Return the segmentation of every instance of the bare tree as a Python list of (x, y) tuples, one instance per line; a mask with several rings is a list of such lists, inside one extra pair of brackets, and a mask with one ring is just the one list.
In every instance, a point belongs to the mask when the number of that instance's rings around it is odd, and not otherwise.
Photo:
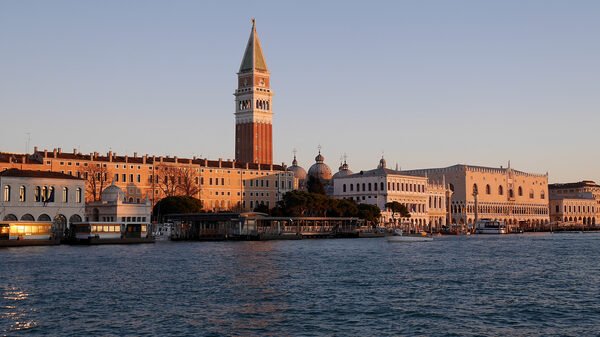
[(109, 171), (106, 165), (107, 164), (90, 162), (87, 166), (81, 167), (80, 171), (83, 177), (86, 181), (86, 200), (91, 201), (96, 201), (100, 200), (101, 193), (104, 189), (110, 182), (108, 175)]
[(174, 166), (162, 164), (157, 167), (157, 172), (158, 180), (157, 185), (161, 190), (165, 197), (176, 196), (177, 194), (178, 187), (179, 167)]
[(193, 167), (188, 166), (184, 167), (178, 167), (177, 184), (177, 188), (180, 196), (181, 195), (192, 197), (197, 197), (199, 190), (199, 184), (197, 170)]

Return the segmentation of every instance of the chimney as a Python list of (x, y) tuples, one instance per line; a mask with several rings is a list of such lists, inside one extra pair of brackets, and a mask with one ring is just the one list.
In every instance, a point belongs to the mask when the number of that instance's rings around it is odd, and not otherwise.
[(75, 148), (73, 148), (73, 154), (76, 155), (77, 153), (77, 149)]
[(143, 164), (146, 164), (147, 163), (147, 159), (148, 155), (146, 153), (143, 157)]
[(111, 162), (113, 161), (113, 155), (112, 151), (109, 151), (107, 155), (110, 163)]
[(38, 152), (38, 147), (36, 146), (34, 146), (34, 153)]
[(159, 156), (159, 160), (161, 164), (163, 161), (163, 157), (161, 156)]
[(25, 164), (26, 162), (26, 156), (22, 156), (22, 159), (21, 157), (22, 161), (21, 159), (22, 163)]
[(134, 152), (134, 156), (132, 157), (137, 158), (137, 152)]
[(218, 161), (218, 167), (221, 168), (222, 166), (222, 158), (219, 158)]
[(62, 148), (59, 147), (58, 150), (58, 154), (61, 154), (62, 152)]
[(178, 163), (178, 159), (177, 156), (174, 156), (174, 162), (177, 163)]
[(53, 157), (56, 158), (57, 156), (57, 150), (55, 147), (53, 150)]
[(125, 157), (125, 163), (128, 163), (128, 155), (125, 155), (124, 159)]
[(44, 158), (47, 158), (48, 154), (48, 153), (47, 149), (44, 149)]
[(207, 167), (208, 167), (208, 162), (207, 158), (204, 158), (204, 166)]

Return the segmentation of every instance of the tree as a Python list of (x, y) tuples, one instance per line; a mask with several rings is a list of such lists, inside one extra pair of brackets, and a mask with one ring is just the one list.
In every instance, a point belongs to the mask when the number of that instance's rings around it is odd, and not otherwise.
[(261, 204), (257, 204), (253, 211), (256, 212), (269, 214), (271, 213), (267, 205), (263, 203), (259, 203)]
[(180, 195), (188, 196), (193, 197), (197, 195), (199, 191), (198, 177), (197, 170), (192, 167), (178, 167), (176, 172), (177, 180), (177, 189)]
[(199, 191), (198, 177), (197, 170), (190, 166), (183, 167), (171, 165), (162, 164), (157, 167), (158, 186), (161, 190), (164, 196), (168, 197), (173, 196), (185, 196), (196, 197)]
[(391, 210), (392, 212), (392, 219), (396, 213), (400, 214), (401, 217), (408, 218), (411, 216), (406, 205), (400, 203), (396, 201), (392, 201), (385, 204), (385, 207)]
[(109, 184), (108, 175), (109, 172), (106, 164), (99, 163), (89, 162), (87, 166), (81, 167), (80, 171), (83, 177), (86, 181), (86, 193), (87, 195), (86, 200), (91, 201), (96, 201), (100, 200), (100, 196), (105, 187)]
[(159, 222), (163, 222), (164, 215), (170, 214), (174, 214), (197, 213), (202, 212), (202, 202), (198, 199), (192, 197), (186, 196), (169, 196), (171, 197), (166, 197), (157, 202), (153, 209), (153, 213), (156, 218)]
[(358, 217), (364, 219), (368, 222), (377, 223), (381, 215), (381, 212), (378, 206), (369, 204), (358, 204)]

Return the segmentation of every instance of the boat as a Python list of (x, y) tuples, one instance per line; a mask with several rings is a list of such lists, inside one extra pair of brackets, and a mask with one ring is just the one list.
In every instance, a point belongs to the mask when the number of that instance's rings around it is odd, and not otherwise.
[(173, 227), (173, 223), (161, 223), (163, 224), (158, 224), (155, 226), (155, 230), (153, 233), (154, 239), (157, 241), (165, 241), (170, 240)]
[(433, 237), (425, 232), (420, 233), (416, 234), (406, 234), (400, 229), (395, 229), (392, 235), (386, 237), (388, 242), (422, 242), (433, 241)]
[(66, 239), (64, 243), (78, 245), (122, 244), (145, 243), (154, 243), (154, 238), (149, 234), (148, 229), (149, 225), (144, 223), (130, 223), (124, 224), (113, 222), (84, 222), (80, 223), (72, 223), (70, 227), (70, 234)]
[(0, 247), (36, 246), (47, 245), (57, 245), (60, 243), (60, 239), (55, 235), (52, 222), (38, 221), (6, 221), (4, 222), (0, 222)]
[(481, 220), (477, 221), (476, 225), (475, 234), (505, 234), (508, 232), (505, 224), (503, 221), (486, 219)]

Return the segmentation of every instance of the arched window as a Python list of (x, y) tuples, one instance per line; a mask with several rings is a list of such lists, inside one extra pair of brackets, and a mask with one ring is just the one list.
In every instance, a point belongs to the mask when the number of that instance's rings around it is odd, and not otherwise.
[(478, 188), (477, 184), (473, 184), (473, 195), (477, 195), (478, 193)]
[(372, 184), (370, 183), (368, 183), (368, 191), (372, 191)]
[(67, 187), (63, 187), (62, 196), (62, 202), (64, 203), (68, 203), (68, 189)]
[(542, 190), (540, 194), (540, 198), (543, 199), (545, 199), (545, 191)]
[(514, 193), (512, 189), (509, 189), (509, 198), (514, 198)]
[(77, 203), (81, 203), (82, 201), (82, 189), (80, 188), (78, 188), (76, 189), (75, 200), (76, 198), (75, 202)]
[(41, 200), (41, 188), (40, 186), (36, 186), (35, 190), (35, 194), (34, 198), (36, 202), (40, 202)]
[(383, 191), (384, 189), (384, 184), (382, 181), (380, 184), (380, 190)]
[(452, 192), (456, 191), (455, 190), (455, 188), (453, 184), (449, 184), (449, 187)]
[(11, 189), (10, 185), (5, 185), (3, 191), (4, 191), (3, 196), (3, 198), (4, 202), (9, 202), (10, 200)]
[(499, 195), (503, 195), (503, 187), (500, 185), (498, 188), (498, 193)]
[(490, 195), (491, 193), (491, 188), (489, 184), (487, 184), (486, 187), (486, 194)]
[(343, 192), (346, 192), (346, 184), (343, 184)]
[(529, 197), (530, 199), (534, 199), (534, 192), (535, 191), (531, 190), (529, 192)]
[(519, 186), (518, 190), (518, 194), (519, 196), (523, 196), (523, 190), (521, 186)]
[(21, 202), (25, 202), (26, 200), (26, 187), (22, 185), (19, 190), (19, 201)]

